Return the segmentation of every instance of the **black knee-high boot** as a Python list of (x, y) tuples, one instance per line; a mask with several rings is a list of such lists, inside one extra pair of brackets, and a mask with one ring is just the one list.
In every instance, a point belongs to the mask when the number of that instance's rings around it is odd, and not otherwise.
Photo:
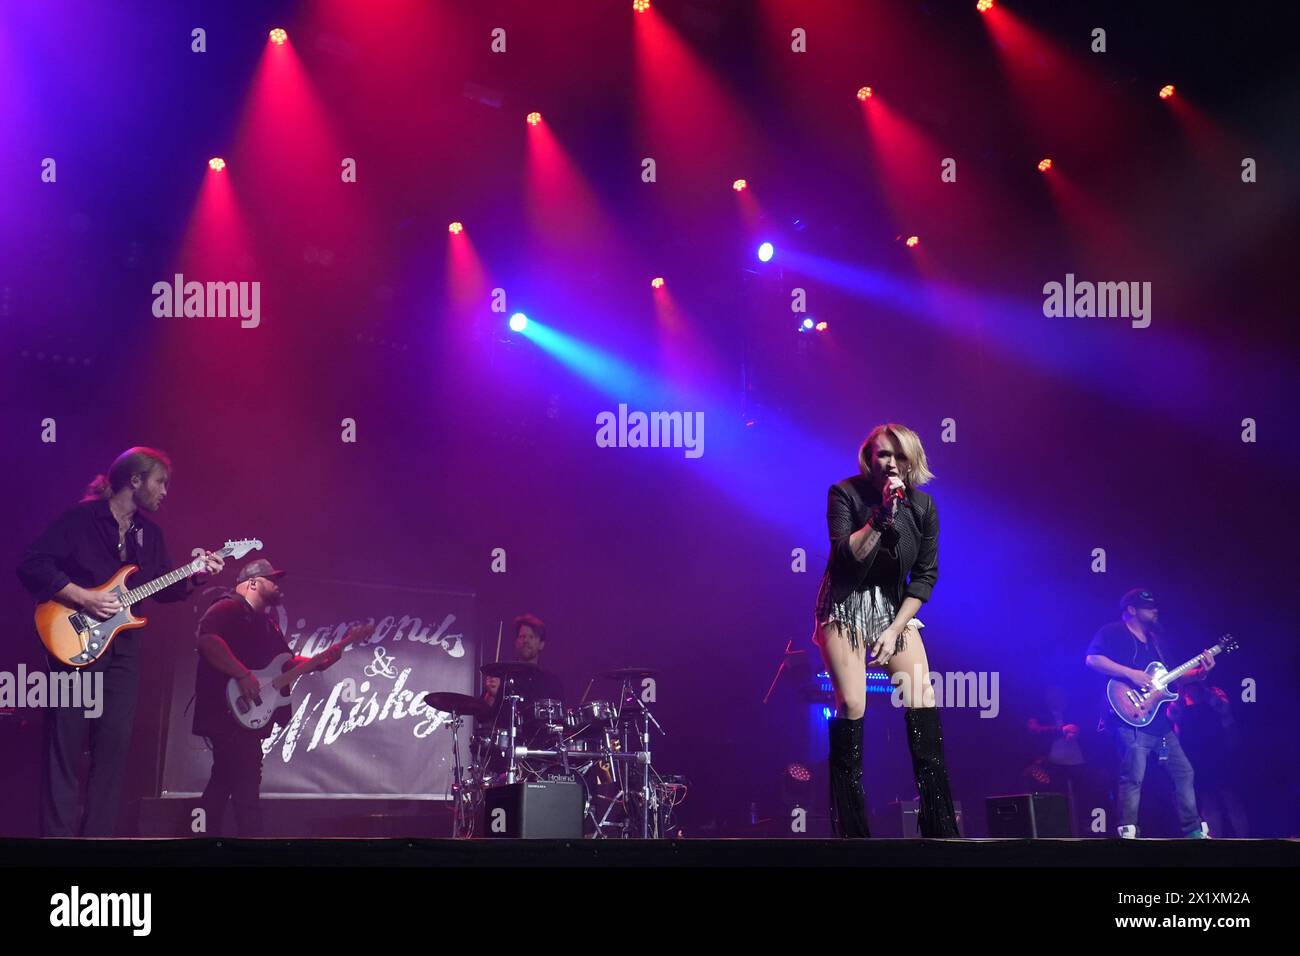
[(905, 708), (905, 714), (915, 779), (919, 797), (918, 825), (922, 837), (959, 837), (944, 755), (939, 710), (935, 707), (925, 708)]
[(829, 762), (831, 819), (835, 835), (842, 838), (867, 838), (869, 834), (866, 817), (865, 798), (861, 781), (863, 750), (863, 719), (831, 718), (829, 722), (830, 754)]

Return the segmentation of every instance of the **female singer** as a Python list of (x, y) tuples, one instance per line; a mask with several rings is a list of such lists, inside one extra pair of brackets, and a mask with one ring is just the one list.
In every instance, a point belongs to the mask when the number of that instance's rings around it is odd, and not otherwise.
[(920, 798), (919, 827), (922, 837), (959, 836), (944, 759), (939, 715), (929, 677), (929, 666), (917, 612), (930, 596), (937, 578), (938, 520), (933, 498), (918, 488), (932, 479), (919, 436), (906, 426), (885, 423), (873, 429), (858, 451), (860, 473), (830, 487), (827, 518), (832, 549), (817, 597), (815, 636), (834, 686), (838, 715), (829, 721), (831, 814), (837, 836), (869, 837), (861, 778), (868, 650), (870, 664), (886, 667), (903, 703), (916, 784)]

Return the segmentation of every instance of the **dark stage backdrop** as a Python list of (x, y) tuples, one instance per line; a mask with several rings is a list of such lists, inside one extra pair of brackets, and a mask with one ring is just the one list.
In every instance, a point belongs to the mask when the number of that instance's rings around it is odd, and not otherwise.
[[(330, 669), (306, 674), (295, 686), (288, 726), (277, 724), (265, 744), (262, 794), (322, 797), (405, 797), (445, 799), (450, 781), (451, 733), (446, 714), (423, 705), (421, 694), (434, 691), (474, 693), (476, 656), (472, 594), (296, 576), (284, 582), (287, 601), (274, 611), (296, 654), (312, 657), (342, 637), (353, 623), (374, 622), (375, 634), (346, 648), (340, 661)], [(163, 774), (163, 795), (186, 796), (200, 792), (208, 779), (212, 759), (203, 741), (190, 733), (195, 666), (178, 665), (172, 694)]]
[[(605, 668), (657, 667), (655, 766), (690, 778), (680, 817), (688, 836), (754, 834), (753, 818), (781, 819), (786, 764), (826, 759), (824, 704), (808, 700), (813, 606), (827, 552), (826, 487), (855, 471), (856, 447), (877, 422), (904, 422), (926, 443), (941, 526), (938, 585), (921, 615), (932, 669), (998, 679), (997, 706), (943, 712), (955, 796), (979, 826), (986, 794), (1020, 790), (1033, 746), (1026, 729), (1050, 682), (1064, 684), (1081, 728), (1096, 725), (1096, 685), (1083, 652), (1129, 586), (1157, 590), (1170, 653), (1183, 660), (1229, 630), (1243, 645), (1212, 672), (1240, 723), (1241, 777), (1255, 836), (1300, 833), (1292, 685), (1300, 667), (1293, 518), (1300, 475), (1296, 292), (1300, 91), (1290, 39), (1268, 16), (1200, 17), (1180, 3), (1006, 4), (1031, 35), (993, 36), (972, 2), (655, 2), (659, 28), (620, 2), (96, 4), (51, 1), (0, 5), (0, 472), (7, 567), (121, 450), (139, 443), (167, 449), (176, 465), (159, 521), (174, 556), (254, 533), (293, 575), (449, 587), (477, 594), (478, 641), (492, 657), (499, 623), (531, 610), (549, 625), (543, 660), (575, 698)], [(186, 720), (172, 723), (170, 679), (191, 679), (193, 610), (149, 605), (127, 801), (158, 795), (160, 737), (190, 747)], [(154, 285), (186, 280), (260, 283), (260, 321), (154, 315)], [(704, 450), (598, 445), (597, 415), (629, 409), (703, 413)], [(871, 699), (867, 794), (876, 812), (915, 795), (901, 715)], [(0, 765), (16, 768), (0, 829), (33, 830), (41, 719), (30, 713), (0, 719)], [(1069, 281), (1150, 283), (1148, 321), (1045, 313), (1044, 285)], [(39, 663), (29, 597), (10, 571), (0, 583), (0, 669)], [(291, 590), (291, 612), (316, 624), (400, 611), (403, 605), (327, 607)], [(800, 288), (826, 333), (797, 333), (791, 290)], [(761, 702), (789, 644), (805, 668)], [(293, 758), (303, 764), (364, 740), (373, 726)], [(551, 336), (510, 333), (505, 318), (518, 308)], [(1089, 52), (1090, 30), (1109, 28), (1110, 53)], [(792, 27), (808, 28), (809, 53), (790, 51)], [(801, 799), (826, 807), (824, 774)], [(509, 53), (491, 52), (494, 28), (510, 31)], [(190, 31), (208, 29), (208, 53), (191, 50)], [(766, 238), (778, 251), (765, 265), (753, 253)], [(273, 25), (289, 31), (285, 47), (267, 44)], [(657, 182), (642, 180), (644, 158), (657, 159)]]

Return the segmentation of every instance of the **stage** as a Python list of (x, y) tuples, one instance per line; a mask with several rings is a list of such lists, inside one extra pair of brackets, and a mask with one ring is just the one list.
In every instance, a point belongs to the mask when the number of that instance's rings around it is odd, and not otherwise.
[(1049, 952), (1090, 927), (1288, 925), (1300, 837), (1297, 713), (1284, 679), (1300, 671), (1294, 552), (1284, 528), (1300, 487), (1300, 354), (1293, 259), (1300, 244), (1300, 72), (1274, 4), (1229, 17), (1175, 4), (831, 0), (431, 0), (106, 3), (0, 3), (0, 336), (0, 428), (9, 465), (0, 634), (0, 923), (23, 932), (126, 925), (192, 946), (266, 928), (304, 953), (357, 932), (363, 945), (660, 948), (761, 936), (763, 949), (885, 941), (914, 950), (949, 932), (986, 947)]
[(924, 867), (947, 868), (1279, 868), (1300, 866), (1300, 840), (1131, 840), (1069, 839), (1011, 840), (989, 839), (920, 840), (887, 839), (856, 841), (805, 839), (577, 840), (283, 839), (138, 839), (92, 840), (7, 840), (0, 843), (0, 866), (85, 869), (107, 867), (137, 870), (155, 867), (421, 867), (437, 869), (484, 868), (639, 868)]

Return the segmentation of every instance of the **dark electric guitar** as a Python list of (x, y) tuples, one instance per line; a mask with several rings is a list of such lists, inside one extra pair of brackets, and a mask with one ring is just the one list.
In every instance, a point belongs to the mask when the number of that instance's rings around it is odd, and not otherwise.
[[(35, 624), (41, 640), (50, 654), (64, 663), (76, 667), (82, 667), (92, 664), (104, 655), (119, 632), (145, 626), (147, 618), (135, 617), (131, 606), (205, 568), (203, 557), (197, 557), (189, 563), (140, 586), (128, 589), (125, 580), (140, 568), (136, 565), (124, 565), (106, 582), (98, 587), (87, 589), (94, 593), (111, 593), (118, 598), (122, 607), (118, 613), (105, 620), (55, 598), (39, 604), (35, 611)], [(244, 539), (237, 541), (228, 541), (216, 554), (223, 558), (231, 556), (239, 560), (251, 551), (262, 549), (262, 542), (257, 539)]]
[(1139, 728), (1147, 726), (1153, 721), (1163, 705), (1170, 701), (1178, 699), (1179, 694), (1168, 690), (1168, 686), (1205, 660), (1221, 653), (1229, 653), (1237, 649), (1239, 642), (1230, 634), (1225, 634), (1217, 644), (1172, 670), (1167, 670), (1162, 662), (1154, 661), (1147, 665), (1145, 672), (1150, 678), (1148, 688), (1144, 691), (1124, 680), (1113, 678), (1107, 682), (1106, 696), (1110, 706), (1116, 715), (1130, 725)]

